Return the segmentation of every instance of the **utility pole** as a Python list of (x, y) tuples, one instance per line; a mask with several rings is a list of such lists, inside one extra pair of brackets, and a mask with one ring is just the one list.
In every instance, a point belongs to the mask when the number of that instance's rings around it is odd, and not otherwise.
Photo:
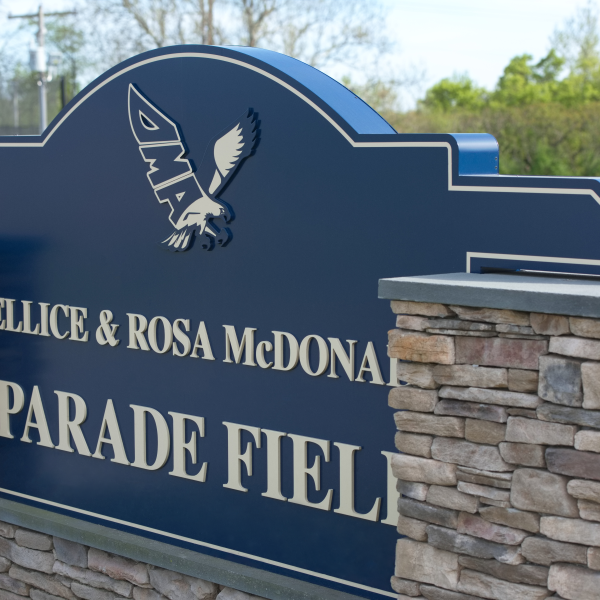
[(64, 16), (76, 14), (76, 11), (68, 11), (44, 13), (43, 6), (41, 3), (37, 13), (21, 15), (8, 15), (9, 19), (38, 19), (37, 46), (32, 50), (31, 57), (31, 68), (38, 73), (39, 100), (40, 108), (40, 136), (47, 127), (47, 102), (46, 91), (48, 80), (48, 73), (45, 49), (45, 26), (44, 21), (45, 17), (56, 16)]

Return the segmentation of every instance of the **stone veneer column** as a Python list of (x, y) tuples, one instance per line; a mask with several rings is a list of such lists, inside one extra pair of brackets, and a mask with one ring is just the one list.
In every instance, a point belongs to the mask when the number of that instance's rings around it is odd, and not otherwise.
[(398, 378), (408, 384), (389, 391), (389, 406), (399, 410), (394, 415), (398, 431), (394, 442), (401, 453), (392, 459), (400, 497), (398, 531), (404, 537), (397, 542), (395, 570), (391, 585), (401, 598), (425, 598), (429, 600), (541, 600), (548, 597), (575, 600), (598, 600), (600, 596), (600, 320), (563, 315), (407, 301), (391, 301), (397, 328), (389, 331), (389, 355), (398, 359)]

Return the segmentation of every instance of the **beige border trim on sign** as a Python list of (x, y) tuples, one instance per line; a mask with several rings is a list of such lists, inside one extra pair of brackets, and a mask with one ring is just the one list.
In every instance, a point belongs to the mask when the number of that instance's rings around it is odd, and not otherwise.
[(477, 192), (523, 193), (532, 194), (566, 194), (591, 196), (600, 205), (600, 197), (593, 189), (565, 188), (546, 188), (479, 186), (462, 186), (454, 185), (452, 181), (452, 155), (450, 143), (444, 142), (356, 142), (321, 108), (298, 90), (278, 77), (264, 70), (237, 59), (207, 53), (195, 52), (184, 52), (158, 56), (144, 60), (124, 68), (102, 81), (80, 99), (53, 127), (43, 141), (18, 143), (14, 142), (6, 142), (0, 143), (0, 147), (43, 147), (67, 118), (84, 102), (103, 87), (115, 79), (137, 68), (156, 62), (176, 58), (198, 58), (223, 61), (254, 71), (280, 85), (295, 95), (309, 105), (327, 121), (355, 148), (383, 147), (398, 148), (446, 148), (448, 155), (448, 191)]

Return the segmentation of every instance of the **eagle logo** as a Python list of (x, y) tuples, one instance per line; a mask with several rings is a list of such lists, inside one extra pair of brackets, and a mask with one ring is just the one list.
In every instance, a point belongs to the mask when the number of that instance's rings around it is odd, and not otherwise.
[(225, 246), (233, 235), (228, 227), (219, 227), (212, 219), (220, 218), (228, 224), (234, 217), (231, 207), (218, 197), (247, 157), (253, 153), (257, 145), (259, 132), (256, 113), (249, 109), (209, 141), (197, 173), (186, 157), (187, 151), (179, 126), (130, 83), (128, 94), (128, 104), (130, 125), (143, 159), (149, 166), (147, 177), (159, 202), (169, 204), (171, 211), (168, 218), (175, 230), (161, 243), (173, 252), (189, 250), (196, 234), (204, 250), (212, 250), (216, 245)]

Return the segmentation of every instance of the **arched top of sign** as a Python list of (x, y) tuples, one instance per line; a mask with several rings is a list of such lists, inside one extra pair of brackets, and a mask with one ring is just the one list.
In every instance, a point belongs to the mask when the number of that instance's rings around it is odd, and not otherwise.
[[(328, 122), (354, 147), (370, 147), (445, 148), (448, 153), (448, 190), (453, 191), (589, 195), (600, 204), (600, 178), (505, 176), (499, 175), (499, 150), (497, 141), (490, 134), (397, 134), (386, 121), (363, 101), (338, 82), (311, 66), (279, 53), (259, 48), (216, 46), (182, 45), (150, 51), (129, 59), (107, 71), (78, 94), (53, 121), (41, 136), (0, 136), (0, 147), (44, 147), (61, 125), (84, 102), (108, 83), (140, 67), (159, 61), (182, 58), (224, 61), (258, 73), (281, 85), (308, 104)], [(149, 132), (154, 124), (150, 115), (143, 113), (138, 116)]]

